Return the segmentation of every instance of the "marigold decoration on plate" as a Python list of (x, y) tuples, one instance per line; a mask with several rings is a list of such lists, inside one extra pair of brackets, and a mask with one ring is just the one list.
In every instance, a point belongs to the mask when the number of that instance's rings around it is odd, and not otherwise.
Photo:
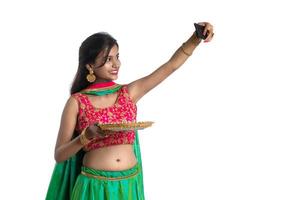
[(149, 127), (155, 122), (149, 121), (142, 121), (140, 122), (134, 122), (116, 123), (110, 123), (104, 124), (98, 123), (97, 126), (101, 128), (104, 131), (118, 131), (135, 130), (141, 130)]

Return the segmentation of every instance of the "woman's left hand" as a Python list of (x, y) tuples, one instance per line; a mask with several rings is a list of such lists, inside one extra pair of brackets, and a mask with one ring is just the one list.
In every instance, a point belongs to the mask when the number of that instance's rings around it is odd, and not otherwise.
[(210, 42), (212, 39), (214, 35), (213, 26), (208, 22), (201, 22), (197, 24), (205, 26), (203, 33), (203, 35), (206, 35), (207, 31), (209, 34), (205, 40), (203, 41), (206, 42)]

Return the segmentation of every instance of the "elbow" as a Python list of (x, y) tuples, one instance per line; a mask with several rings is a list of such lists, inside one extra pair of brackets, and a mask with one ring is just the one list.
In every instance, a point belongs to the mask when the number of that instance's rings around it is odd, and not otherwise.
[(62, 161), (58, 154), (56, 153), (54, 154), (54, 158), (56, 162), (57, 163), (62, 162)]
[(56, 156), (54, 156), (54, 158), (56, 162), (57, 163), (58, 163), (62, 162), (62, 160)]
[(58, 163), (65, 161), (66, 159), (63, 158), (62, 154), (57, 151), (55, 151), (54, 158), (57, 164)]
[(54, 157), (57, 164), (58, 163), (65, 161), (67, 159), (65, 159), (60, 156), (56, 156)]

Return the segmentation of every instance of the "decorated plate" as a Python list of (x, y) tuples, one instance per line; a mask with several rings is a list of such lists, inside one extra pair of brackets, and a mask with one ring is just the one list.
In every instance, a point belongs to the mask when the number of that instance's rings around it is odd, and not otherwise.
[(155, 122), (149, 121), (143, 121), (139, 122), (135, 122), (117, 123), (110, 123), (104, 124), (98, 123), (97, 126), (101, 128), (101, 129), (105, 131), (105, 130), (110, 131), (119, 131), (136, 130), (141, 130), (149, 127)]

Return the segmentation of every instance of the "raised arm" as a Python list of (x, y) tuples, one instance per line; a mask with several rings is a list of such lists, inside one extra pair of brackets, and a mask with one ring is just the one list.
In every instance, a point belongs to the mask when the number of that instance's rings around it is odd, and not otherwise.
[[(150, 74), (144, 77), (134, 81), (129, 84), (128, 85), (129, 94), (135, 103), (140, 99), (148, 92), (155, 87), (164, 80), (181, 66), (183, 65), (188, 58), (193, 53), (194, 49), (198, 46), (202, 39), (198, 39), (194, 32), (191, 37), (181, 46), (179, 47), (167, 62), (162, 65)], [(205, 22), (203, 23), (198, 23), (205, 25), (204, 36), (207, 30), (209, 31), (209, 35), (204, 42), (208, 42), (212, 39), (213, 31), (213, 27), (209, 23)]]

